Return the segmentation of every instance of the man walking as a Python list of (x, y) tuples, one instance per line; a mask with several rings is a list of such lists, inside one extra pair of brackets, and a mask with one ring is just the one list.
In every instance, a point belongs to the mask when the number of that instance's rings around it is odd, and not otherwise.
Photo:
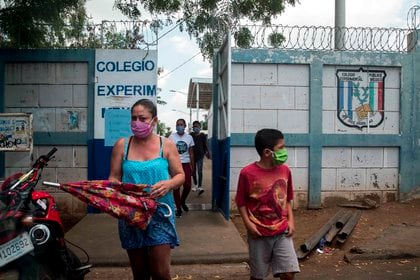
[(193, 121), (193, 130), (191, 134), (193, 138), (194, 142), (193, 150), (195, 163), (195, 169), (193, 173), (193, 181), (195, 186), (192, 189), (192, 191), (198, 191), (198, 195), (204, 194), (204, 189), (202, 185), (203, 177), (203, 166), (204, 156), (209, 157), (209, 152), (207, 144), (207, 135), (201, 132), (201, 125), (199, 121)]

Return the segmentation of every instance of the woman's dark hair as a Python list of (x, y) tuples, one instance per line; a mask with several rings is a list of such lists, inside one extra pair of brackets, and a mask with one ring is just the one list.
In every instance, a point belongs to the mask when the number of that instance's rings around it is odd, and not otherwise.
[(264, 149), (268, 149), (273, 150), (275, 145), (277, 144), (280, 139), (284, 139), (284, 136), (281, 131), (280, 131), (276, 129), (261, 129), (256, 133), (255, 140), (255, 147), (259, 155), (261, 156), (264, 150)]
[(157, 108), (155, 104), (149, 99), (140, 99), (132, 105), (131, 109), (131, 113), (132, 113), (134, 108), (139, 105), (141, 105), (147, 109), (149, 110), (149, 111), (152, 115), (152, 117), (156, 117), (157, 115)]
[(179, 118), (181, 119), (179, 119), (175, 122), (178, 123), (180, 121), (181, 121), (185, 124), (183, 125), (186, 126), (186, 122), (185, 119)]

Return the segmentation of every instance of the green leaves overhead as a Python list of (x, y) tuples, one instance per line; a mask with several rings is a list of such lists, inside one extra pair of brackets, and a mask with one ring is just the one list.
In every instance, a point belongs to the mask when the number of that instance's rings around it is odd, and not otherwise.
[(85, 0), (6, 0), (0, 2), (0, 25), (1, 41), (2, 47), (36, 48), (41, 47), (55, 47), (63, 43), (63, 41), (77, 35), (85, 24), (86, 14), (84, 6)]
[[(233, 33), (238, 46), (250, 47), (253, 40), (250, 30), (240, 29), (240, 22), (245, 21), (257, 22), (265, 24), (270, 24), (272, 19), (281, 14), (284, 10), (287, 4), (294, 5), (298, 0), (188, 0), (183, 1), (177, 0), (116, 0), (116, 7), (132, 19), (139, 19), (143, 16), (141, 11), (149, 12), (153, 17), (164, 16), (178, 22), (181, 31), (185, 31), (191, 36), (195, 37), (201, 49), (203, 54), (207, 59), (211, 60), (215, 49), (219, 47), (229, 30)], [(276, 36), (272, 43), (278, 46), (280, 37)]]
[[(253, 34), (248, 28), (241, 27), (241, 23), (270, 24), (273, 19), (282, 13), (287, 5), (295, 5), (298, 0), (115, 0), (114, 6), (131, 20), (142, 22), (147, 22), (155, 34), (159, 28), (175, 23), (181, 31), (186, 32), (196, 39), (204, 57), (212, 62), (214, 51), (219, 48), (230, 30), (238, 47), (247, 48), (252, 47), (254, 41)], [(138, 48), (138, 36), (142, 32), (133, 27), (131, 31), (123, 32), (111, 25), (102, 24), (98, 32), (94, 23), (88, 21), (85, 9), (86, 0), (2, 0), (0, 4), (0, 47), (19, 48), (97, 47), (128, 48)], [(279, 47), (285, 39), (281, 33), (274, 33), (268, 38), (272, 47)]]
[(276, 48), (280, 47), (281, 45), (286, 39), (281, 33), (273, 32), (268, 37), (269, 44), (273, 47)]
[(236, 45), (241, 48), (250, 48), (253, 38), (251, 31), (247, 28), (246, 27), (242, 27), (234, 34), (235, 42), (236, 40)]

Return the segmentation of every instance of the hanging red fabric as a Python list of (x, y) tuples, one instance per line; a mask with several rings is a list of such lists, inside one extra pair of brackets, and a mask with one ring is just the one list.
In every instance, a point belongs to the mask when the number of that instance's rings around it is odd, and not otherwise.
[[(59, 185), (61, 189), (75, 196), (84, 202), (92, 205), (92, 206), (117, 218), (126, 220), (130, 224), (145, 230), (152, 216), (158, 207), (158, 203), (155, 199), (151, 198), (149, 193), (144, 190), (149, 185), (141, 184), (119, 183), (106, 180), (93, 180), (91, 181), (82, 181), (66, 183)], [(168, 207), (169, 217), (172, 213), (170, 207), (164, 203), (160, 203)], [(49, 185), (46, 181), (43, 183)]]

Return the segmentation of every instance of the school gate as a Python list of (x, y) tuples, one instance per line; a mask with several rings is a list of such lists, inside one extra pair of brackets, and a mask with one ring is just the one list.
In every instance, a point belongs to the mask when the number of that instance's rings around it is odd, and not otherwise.
[[(209, 122), (209, 137), (212, 144), (213, 162), (213, 186), (214, 202), (229, 217), (229, 209), (235, 208), (234, 200), (239, 173), (242, 167), (259, 159), (254, 146), (255, 132), (263, 128), (277, 128), (285, 134), (285, 141), (289, 154), (288, 164), (292, 170), (295, 194), (294, 207), (318, 208), (330, 199), (343, 198), (350, 200), (359, 200), (367, 196), (381, 202), (407, 199), (415, 195), (420, 186), (420, 140), (419, 136), (420, 48), (417, 30), (400, 30), (394, 35), (395, 29), (345, 29), (352, 35), (341, 50), (335, 51), (327, 33), (325, 42), (312, 37), (301, 43), (299, 37), (285, 41), (280, 49), (266, 43), (267, 35), (277, 27), (267, 27), (265, 31), (258, 30), (253, 33), (258, 35), (254, 42), (254, 48), (242, 49), (234, 46), (229, 35), (214, 58), (212, 107)], [(282, 34), (317, 34), (313, 27), (303, 27), (296, 32), (291, 29), (301, 27), (282, 27)], [(306, 42), (312, 42), (309, 48)]]

